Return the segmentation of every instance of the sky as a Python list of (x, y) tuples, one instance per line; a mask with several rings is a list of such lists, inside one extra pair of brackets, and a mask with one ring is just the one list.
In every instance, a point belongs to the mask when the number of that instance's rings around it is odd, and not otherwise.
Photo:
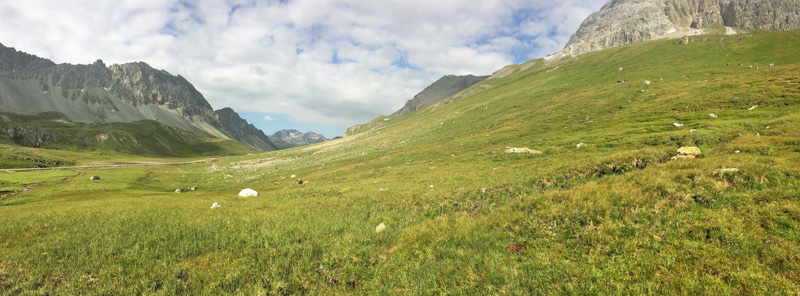
[(281, 129), (319, 132), (330, 138), (343, 135), (347, 127), (369, 121), (380, 115), (388, 115), (401, 108), (407, 100), (444, 75), (488, 75), (508, 64), (518, 64), (559, 51), (589, 14), (600, 9), (609, 0), (377, 0), (281, 0), (277, 1), (217, 0), (99, 0), (0, 0), (0, 43), (60, 63), (89, 64), (100, 58), (108, 65), (139, 61), (184, 77), (198, 89), (215, 109), (229, 107), (269, 135)]

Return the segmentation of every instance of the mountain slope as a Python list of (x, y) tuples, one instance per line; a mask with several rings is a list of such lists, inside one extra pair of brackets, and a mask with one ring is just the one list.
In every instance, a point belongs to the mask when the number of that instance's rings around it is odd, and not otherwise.
[(467, 75), (463, 76), (447, 75), (442, 77), (423, 90), (406, 103), (402, 108), (390, 115), (391, 116), (398, 116), (405, 115), (439, 100), (459, 92), (489, 77), (490, 76), (479, 76)]
[(800, 1), (768, 0), (710, 0), (706, 1), (688, 0), (613, 0), (602, 7), (600, 11), (591, 14), (571, 37), (564, 49), (547, 57), (545, 61), (549, 63), (603, 49), (646, 40), (656, 39), (668, 36), (676, 37), (701, 34), (704, 28), (723, 26), (745, 31), (758, 30), (771, 30), (776, 31), (800, 29)]
[[(0, 292), (23, 294), (296, 294), (331, 295), (369, 294), (650, 295), (794, 295), (800, 291), (800, 167), (800, 31), (694, 36), (687, 45), (677, 45), (675, 39), (641, 42), (595, 52), (546, 66), (542, 60), (507, 68), (507, 75), (484, 81), (464, 91), (482, 89), (451, 103), (383, 121), (376, 128), (308, 147), (229, 158), (178, 167), (104, 170), (100, 182), (85, 180), (94, 170), (0, 174), (0, 242), (3, 246)], [(695, 158), (672, 159), (682, 145), (698, 147), (703, 153)], [(243, 188), (256, 189), (260, 198), (234, 197)], [(542, 153), (505, 153), (506, 147), (526, 147)], [(197, 193), (173, 192), (200, 183)]]
[[(71, 120), (62, 114), (54, 112), (44, 112), (30, 115), (11, 113), (0, 113), (0, 144), (7, 144), (28, 147), (88, 152), (105, 154), (109, 153), (158, 157), (191, 157), (217, 155), (226, 155), (251, 153), (255, 150), (237, 141), (218, 139), (211, 140), (185, 130), (150, 120), (144, 120), (120, 123), (88, 124)], [(35, 164), (39, 167), (50, 166), (47, 164)], [(6, 159), (5, 153), (1, 158)]]
[(312, 132), (303, 133), (296, 130), (287, 130), (283, 129), (269, 136), (270, 140), (276, 145), (278, 149), (285, 149), (313, 144), (328, 141), (323, 135)]
[(164, 70), (157, 70), (142, 62), (107, 66), (100, 60), (90, 65), (55, 64), (50, 61), (0, 45), (0, 111), (21, 113), (60, 112), (73, 120), (90, 123), (130, 122), (140, 120), (153, 120), (207, 137), (234, 139), (254, 148), (267, 151), (276, 149), (262, 133), (234, 120), (220, 121), (207, 101), (184, 77), (172, 75)]
[(214, 111), (214, 115), (220, 122), (219, 128), (227, 135), (251, 146), (258, 147), (262, 150), (270, 151), (279, 149), (262, 131), (242, 118), (231, 108), (225, 108)]

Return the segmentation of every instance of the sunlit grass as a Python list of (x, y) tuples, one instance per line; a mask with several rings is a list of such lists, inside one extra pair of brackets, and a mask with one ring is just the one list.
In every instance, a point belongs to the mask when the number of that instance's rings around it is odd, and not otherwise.
[[(797, 103), (800, 98), (800, 31), (732, 36), (697, 36), (686, 47), (669, 40), (646, 42), (590, 54), (561, 64), (546, 66), (539, 63), (503, 78), (481, 82), (491, 87), (446, 105), (426, 108), (403, 117), (380, 118), (349, 137), (317, 145), (267, 153), (227, 157), (189, 165), (106, 170), (2, 173), (0, 185), (16, 192), (0, 196), (0, 292), (12, 294), (481, 294), (796, 294), (800, 289), (800, 188), (800, 114)], [(697, 146), (704, 152), (698, 158), (671, 160), (681, 146)], [(529, 147), (543, 154), (504, 154), (505, 147)], [(243, 187), (258, 190), (259, 197), (241, 198), (236, 195)], [(740, 62), (762, 66), (758, 70), (734, 66)], [(375, 226), (387, 221), (387, 230), (375, 234)], [(721, 168), (737, 168), (738, 172), (720, 173)], [(87, 180), (90, 175), (102, 176), (100, 181)], [(223, 207), (209, 209), (215, 201)]]

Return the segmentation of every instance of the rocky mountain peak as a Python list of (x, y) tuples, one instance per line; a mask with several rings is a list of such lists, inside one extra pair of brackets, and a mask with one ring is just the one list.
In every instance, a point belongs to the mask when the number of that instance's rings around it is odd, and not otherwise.
[(170, 109), (175, 109), (184, 115), (190, 116), (209, 113), (213, 110), (200, 92), (195, 89), (193, 85), (180, 76), (174, 76), (164, 70), (157, 70), (143, 62), (136, 62), (123, 64), (115, 64), (108, 67), (111, 72), (111, 89), (125, 98), (131, 105), (144, 105), (148, 104), (165, 105)]
[(0, 95), (0, 110), (26, 114), (56, 111), (73, 120), (84, 122), (127, 122), (147, 119), (196, 133), (202, 136), (234, 139), (254, 148), (265, 150), (276, 150), (274, 146), (262, 131), (249, 124), (230, 108), (215, 112), (199, 91), (181, 75), (175, 76), (164, 70), (158, 70), (143, 62), (107, 65), (100, 58), (91, 64), (56, 64), (49, 60), (0, 45)]
[(269, 136), (270, 140), (280, 149), (285, 149), (313, 144), (330, 140), (323, 135), (308, 131), (310, 132), (303, 133), (294, 129), (283, 129)]
[(586, 53), (636, 42), (662, 38), (679, 37), (687, 35), (695, 35), (704, 33), (704, 29), (714, 25), (728, 27), (727, 31), (732, 34), (737, 30), (770, 30), (774, 31), (800, 29), (800, 1), (770, 0), (613, 0), (602, 7), (600, 11), (594, 13), (587, 17), (562, 50), (545, 58), (547, 64)]

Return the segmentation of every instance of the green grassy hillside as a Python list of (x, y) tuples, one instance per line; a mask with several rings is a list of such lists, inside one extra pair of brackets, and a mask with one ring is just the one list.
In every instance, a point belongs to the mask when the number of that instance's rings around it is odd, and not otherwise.
[[(0, 174), (1, 185), (18, 193), (2, 196), (0, 215), (0, 291), (6, 294), (395, 294), (408, 295), (447, 294), (470, 295), (497, 294), (741, 294), (794, 295), (800, 292), (800, 103), (800, 31), (690, 37), (689, 45), (676, 45), (674, 39), (644, 42), (598, 52), (546, 66), (539, 60), (515, 67), (510, 75), (480, 82), (458, 100), (447, 99), (405, 116), (378, 119), (343, 138), (311, 146), (260, 154), (216, 159), (212, 162), (171, 167), (12, 173)], [(703, 153), (695, 159), (671, 159), (682, 146), (698, 146)], [(528, 147), (542, 154), (506, 154), (505, 147)], [(236, 192), (249, 187), (259, 191), (259, 197), (239, 198)], [(387, 222), (386, 231), (374, 232), (380, 222)], [(89, 174), (102, 176), (100, 181), (87, 181)], [(209, 209), (215, 201), (223, 207)]]
[[(64, 115), (54, 112), (28, 114), (0, 113), (0, 143), (12, 147), (17, 146), (79, 152), (89, 152), (103, 154), (116, 154), (158, 157), (192, 157), (214, 155), (230, 155), (251, 153), (256, 151), (234, 141), (204, 138), (193, 133), (159, 123), (155, 121), (145, 120), (126, 123), (88, 124), (69, 120)], [(0, 159), (0, 168), (27, 167), (44, 167), (65, 165), (64, 161), (57, 158), (51, 159), (43, 155), (39, 158), (48, 161), (25, 161), (11, 153), (5, 153)], [(2, 148), (6, 151), (13, 148)]]

